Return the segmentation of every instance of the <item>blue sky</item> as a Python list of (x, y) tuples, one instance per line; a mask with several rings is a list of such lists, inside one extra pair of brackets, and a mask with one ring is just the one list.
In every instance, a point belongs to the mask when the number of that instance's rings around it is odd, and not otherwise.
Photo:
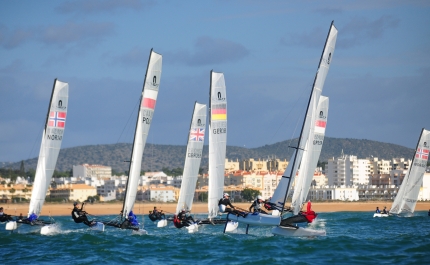
[(69, 111), (62, 148), (86, 145), (131, 142), (136, 118), (136, 107), (141, 91), (150, 49), (163, 54), (163, 68), (157, 104), (148, 139), (149, 143), (185, 145), (194, 102), (208, 103), (210, 69), (225, 73), (228, 102), (228, 145), (254, 147), (271, 144), (298, 136), (298, 122), (303, 119), (304, 111), (330, 24), (333, 19), (339, 32), (336, 48), (322, 94), (330, 98), (330, 104), (326, 136), (332, 137), (376, 140), (414, 148), (422, 127), (430, 128), (430, 116), (428, 110), (430, 91), (430, 1), (230, 1), (224, 0), (202, 1), (145, 0), (101, 1), (78, 0), (74, 1), (3, 1), (0, 16), (0, 162), (17, 161), (37, 156), (40, 139), (54, 78), (70, 83)]

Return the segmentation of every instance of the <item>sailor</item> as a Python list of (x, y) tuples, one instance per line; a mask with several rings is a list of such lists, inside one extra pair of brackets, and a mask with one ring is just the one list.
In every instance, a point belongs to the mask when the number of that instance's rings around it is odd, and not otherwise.
[(11, 216), (4, 213), (3, 211), (3, 207), (0, 207), (0, 222), (11, 221), (13, 220)]
[(71, 213), (72, 217), (76, 224), (77, 223), (83, 223), (88, 226), (91, 226), (95, 224), (94, 220), (93, 220), (90, 222), (87, 217), (86, 214), (87, 214), (84, 210), (83, 212), (84, 202), (82, 204), (80, 210), (77, 206), (78, 202), (75, 202), (73, 203), (74, 207)]
[(384, 208), (382, 212), (384, 214), (388, 214), (388, 213), (385, 206), (384, 207)]
[[(223, 196), (224, 197), (220, 199), (218, 204), (219, 208), (219, 211), (222, 213), (232, 213), (236, 215), (241, 215), (242, 217), (246, 217), (247, 213), (236, 210), (234, 206), (231, 203), (229, 197), (230, 197), (228, 193), (224, 193)], [(230, 207), (227, 207), (228, 206)]]
[(135, 226), (139, 226), (139, 223), (138, 223), (136, 215), (131, 211), (130, 211), (128, 216), (128, 220), (130, 224), (130, 225)]
[(251, 213), (253, 208), (255, 213), (256, 212), (267, 214), (267, 212), (266, 212), (262, 209), (263, 199), (261, 195), (258, 195), (257, 198), (252, 204), (249, 209), (249, 210)]
[(154, 205), (154, 210), (152, 212), (153, 215), (157, 217), (157, 219), (162, 220), (160, 219), (165, 219), (165, 214), (164, 216), (163, 210), (158, 211), (157, 207), (155, 206)]
[(177, 218), (181, 221), (183, 225), (188, 225), (194, 223), (195, 223), (195, 221), (191, 215), (187, 215), (186, 211), (184, 210), (186, 209), (182, 209), (180, 213), (177, 216)]
[(380, 213), (379, 207), (376, 207), (376, 209), (375, 213)]

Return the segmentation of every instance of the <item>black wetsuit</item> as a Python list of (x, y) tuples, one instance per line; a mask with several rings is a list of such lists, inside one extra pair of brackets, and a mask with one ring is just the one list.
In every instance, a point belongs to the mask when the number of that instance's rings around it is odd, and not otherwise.
[(195, 223), (194, 218), (193, 220), (192, 216), (186, 216), (186, 213), (184, 212), (180, 212), (177, 216), (180, 221), (185, 225)]
[(221, 198), (219, 201), (218, 206), (221, 205), (229, 206), (232, 208), (227, 208), (226, 206), (224, 212), (229, 212), (233, 213), (234, 211), (233, 209), (234, 207), (231, 203), (229, 199), (227, 198)]
[(257, 212), (267, 214), (267, 212), (266, 212), (262, 209), (261, 205), (258, 201), (258, 199), (254, 201), (250, 207), (249, 210), (251, 213), (251, 209), (254, 208), (254, 212)]
[(1, 215), (0, 216), (0, 222), (12, 221), (13, 219), (11, 216), (4, 213)]
[(88, 226), (91, 226), (91, 222), (88, 219), (86, 215), (86, 212), (82, 210), (83, 206), (83, 204), (81, 208), (82, 209), (78, 209), (78, 207), (74, 206), (74, 208), (71, 213), (72, 217), (76, 224), (77, 223), (83, 223)]

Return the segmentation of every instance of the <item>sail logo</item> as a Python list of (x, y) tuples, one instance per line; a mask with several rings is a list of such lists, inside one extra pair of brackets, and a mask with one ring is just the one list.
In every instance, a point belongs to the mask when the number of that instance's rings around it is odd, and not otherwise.
[(429, 155), (429, 151), (428, 149), (418, 148), (415, 156), (416, 158), (421, 159), (427, 160)]
[(59, 100), (56, 107), (59, 109), (65, 110), (66, 108), (66, 106), (63, 107), (63, 104), (62, 100)]
[(66, 117), (66, 112), (61, 112), (51, 111), (49, 115), (48, 126), (53, 127), (63, 128), (65, 127)]
[(319, 118), (324, 119), (326, 119), (326, 115), (325, 117), (323, 111), (320, 111), (319, 116)]
[(331, 57), (332, 53), (330, 52), (326, 61), (327, 64), (329, 65), (331, 61)]
[(159, 84), (157, 84), (157, 77), (158, 76), (154, 75), (151, 82), (150, 80), (145, 82), (147, 83), (147, 84), (155, 88), (158, 88)]
[(192, 141), (204, 141), (204, 135), (205, 129), (197, 128), (192, 128), (190, 134), (190, 136), (189, 140)]
[(222, 97), (222, 96), (221, 92), (217, 92), (217, 100), (220, 101), (225, 101), (225, 97)]

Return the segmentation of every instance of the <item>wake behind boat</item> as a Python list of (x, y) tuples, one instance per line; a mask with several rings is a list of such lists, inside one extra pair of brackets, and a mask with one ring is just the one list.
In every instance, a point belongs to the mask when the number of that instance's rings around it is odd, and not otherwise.
[(41, 234), (48, 234), (52, 230), (52, 226), (55, 222), (50, 216), (48, 220), (41, 220), (40, 215), (45, 199), (47, 191), (51, 182), (51, 179), (55, 169), (57, 160), (64, 134), (68, 107), (68, 84), (55, 79), (44, 127), (35, 177), (27, 218), (22, 217), (18, 217), (14, 220), (6, 223), (6, 230), (16, 230), (21, 225), (28, 225), (40, 228)]

